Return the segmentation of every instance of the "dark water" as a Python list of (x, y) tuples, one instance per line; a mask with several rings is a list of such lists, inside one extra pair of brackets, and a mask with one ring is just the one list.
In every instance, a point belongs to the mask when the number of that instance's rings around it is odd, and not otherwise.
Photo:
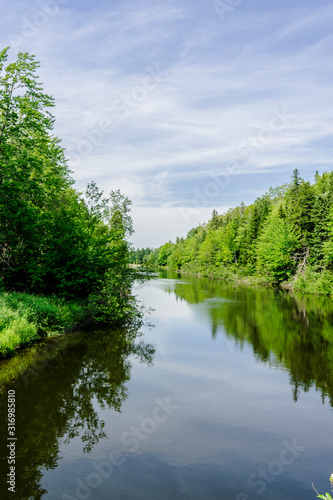
[[(1, 499), (121, 500), (232, 499), (306, 500), (316, 498), (311, 482), (322, 492), (329, 490), (329, 476), (333, 471), (332, 434), (333, 412), (333, 305), (328, 299), (298, 298), (279, 292), (231, 287), (212, 281), (162, 275), (137, 291), (146, 306), (155, 308), (151, 318), (154, 329), (144, 328), (142, 337), (137, 337), (135, 332), (97, 332), (71, 336), (39, 345), (0, 365), (1, 403)], [(16, 390), (16, 493), (7, 491), (7, 390)]]

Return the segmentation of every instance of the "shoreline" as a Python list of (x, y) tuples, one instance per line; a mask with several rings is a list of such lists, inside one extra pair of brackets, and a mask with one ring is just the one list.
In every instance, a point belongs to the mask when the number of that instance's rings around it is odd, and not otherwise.
[[(293, 276), (292, 280), (287, 282), (275, 283), (270, 282), (263, 276), (246, 276), (242, 277), (229, 271), (224, 275), (226, 276), (218, 275), (212, 271), (210, 272), (196, 272), (184, 269), (178, 269), (176, 270), (169, 267), (158, 267), (158, 270), (164, 271), (163, 270), (194, 277), (201, 278), (205, 278), (218, 281), (224, 281), (235, 286), (256, 287), (260, 287), (268, 289), (282, 290), (283, 292), (310, 296), (332, 298), (333, 294), (333, 286), (330, 292), (323, 291), (314, 289), (310, 291), (306, 289), (302, 290), (299, 284), (297, 286), (297, 280), (301, 278), (306, 281), (306, 276), (303, 275)], [(310, 287), (316, 283), (314, 281), (310, 281), (306, 284)], [(319, 279), (321, 273), (317, 273)]]

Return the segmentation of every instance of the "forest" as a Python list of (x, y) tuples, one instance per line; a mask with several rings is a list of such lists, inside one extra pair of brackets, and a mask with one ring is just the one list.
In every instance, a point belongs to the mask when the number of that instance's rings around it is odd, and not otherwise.
[(190, 230), (186, 237), (177, 238), (176, 243), (168, 242), (154, 250), (143, 259), (146, 263), (175, 270), (238, 282), (276, 285), (299, 292), (331, 295), (333, 290), (333, 172), (316, 173), (312, 183), (303, 179), (296, 168), (290, 182), (270, 190), (247, 207), (243, 204), (220, 215), (214, 209), (210, 221)]
[(131, 291), (135, 278), (144, 279), (142, 271), (138, 272), (134, 264), (156, 266), (233, 281), (276, 285), (302, 292), (331, 295), (333, 280), (333, 173), (315, 174), (314, 182), (305, 181), (295, 168), (291, 181), (266, 193), (249, 206), (242, 205), (220, 215), (214, 210), (210, 221), (190, 230), (185, 238), (181, 237), (174, 243), (169, 241), (157, 249), (147, 248), (134, 250), (129, 241), (133, 228), (130, 214), (131, 202), (116, 189), (105, 197), (93, 180), (89, 183), (84, 193), (76, 191), (60, 139), (53, 134), (55, 119), (50, 110), (55, 106), (54, 98), (45, 92), (37, 74), (39, 63), (29, 53), (19, 53), (15, 62), (8, 64), (8, 48), (0, 52), (0, 331), (0, 356), (11, 355), (18, 346), (54, 333), (76, 329), (88, 325), (127, 325), (142, 319), (142, 312)]
[(39, 64), (34, 57), (26, 53), (19, 53), (15, 62), (8, 64), (8, 48), (0, 52), (0, 310), (0, 355), (12, 354), (18, 346), (54, 332), (64, 331), (89, 324), (125, 325), (138, 318), (141, 313), (131, 292), (131, 286), (135, 278), (135, 272), (128, 267), (130, 260), (130, 244), (128, 240), (133, 231), (130, 210), (131, 202), (116, 189), (105, 197), (92, 180), (84, 194), (76, 191), (60, 140), (52, 134), (55, 118), (50, 111), (55, 104), (53, 98), (45, 93), (37, 74)]

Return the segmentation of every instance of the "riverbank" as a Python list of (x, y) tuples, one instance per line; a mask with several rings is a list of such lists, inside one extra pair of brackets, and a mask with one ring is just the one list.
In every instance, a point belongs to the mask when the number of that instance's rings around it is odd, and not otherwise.
[(87, 311), (82, 302), (76, 301), (68, 301), (52, 296), (46, 297), (15, 292), (9, 293), (5, 292), (0, 294), (0, 357), (4, 358), (12, 356), (17, 349), (34, 341), (64, 333), (70, 332), (80, 328), (87, 323), (88, 317)]
[(255, 275), (246, 275), (244, 270), (240, 269), (238, 274), (236, 269), (231, 269), (227, 267), (213, 269), (195, 270), (190, 268), (180, 269), (173, 269), (169, 267), (158, 267), (161, 269), (167, 269), (184, 275), (209, 278), (228, 282), (235, 285), (254, 286), (260, 286), (268, 288), (278, 288), (290, 292), (300, 293), (308, 295), (317, 295), (333, 297), (333, 273), (327, 270), (317, 271), (312, 267), (308, 266), (301, 272), (296, 273), (289, 281), (285, 281), (281, 283), (277, 283), (271, 280), (269, 276)]

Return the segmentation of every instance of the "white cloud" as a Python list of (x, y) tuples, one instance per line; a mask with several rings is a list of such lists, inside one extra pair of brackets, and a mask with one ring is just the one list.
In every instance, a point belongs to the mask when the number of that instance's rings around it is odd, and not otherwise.
[[(190, 207), (186, 206), (176, 207), (163, 206), (157, 207), (143, 207), (134, 205), (132, 211), (135, 233), (131, 239), (135, 247), (139, 248), (146, 247), (156, 247), (164, 244), (167, 240), (175, 241), (177, 237), (185, 237), (187, 233), (190, 229), (208, 221), (211, 217), (212, 211), (212, 207), (198, 207), (194, 206)], [(216, 206), (218, 213), (224, 213), (230, 207), (226, 206)]]
[[(331, 74), (332, 68), (331, 49), (333, 36), (330, 31), (333, 8), (331, 4), (306, 6), (299, 0), (289, 9), (274, 10), (273, 4), (259, 10), (239, 7), (221, 23), (210, 2), (196, 3), (157, 2), (153, 5), (146, 1), (115, 3), (104, 8), (100, 5), (67, 2), (35, 35), (27, 37), (23, 49), (36, 54), (42, 63), (40, 74), (46, 90), (56, 97), (56, 134), (63, 138), (79, 188), (83, 189), (86, 182), (94, 179), (107, 192), (118, 187), (131, 198), (138, 211), (138, 240), (142, 246), (157, 244), (186, 232), (188, 226), (180, 223), (178, 210), (166, 209), (166, 205), (186, 205), (185, 201), (193, 198), (191, 181), (209, 183), (210, 173), (235, 163), (239, 166), (229, 175), (240, 177), (249, 174), (292, 170), (296, 164), (305, 174), (329, 167), (332, 162), (330, 133), (333, 120)], [(9, 33), (20, 34), (25, 18), (31, 21), (42, 4), (11, 3), (7, 2), (7, 17), (0, 20), (2, 30), (1, 45), (7, 45)], [(266, 137), (275, 110), (285, 110), (294, 116), (287, 126), (264, 144), (262, 139), (255, 151), (240, 146)], [(145, 83), (150, 67), (158, 73), (156, 84), (147, 89)], [(104, 132), (106, 118), (112, 121), (114, 129)], [(154, 220), (157, 212), (163, 220), (163, 230)], [(208, 208), (200, 222), (208, 219), (212, 209)], [(249, 181), (249, 190), (256, 188)]]

